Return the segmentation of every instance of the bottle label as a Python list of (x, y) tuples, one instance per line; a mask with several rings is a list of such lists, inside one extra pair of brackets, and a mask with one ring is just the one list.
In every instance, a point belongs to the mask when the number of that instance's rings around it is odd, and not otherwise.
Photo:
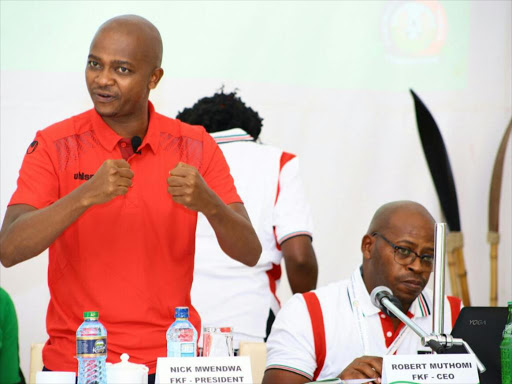
[(194, 357), (195, 355), (194, 351), (195, 347), (195, 343), (186, 343), (182, 342), (180, 346), (180, 353), (181, 357)]
[(107, 342), (105, 336), (84, 336), (82, 337), (77, 337), (76, 343), (77, 351), (77, 357), (88, 358), (95, 357), (106, 356), (107, 350)]

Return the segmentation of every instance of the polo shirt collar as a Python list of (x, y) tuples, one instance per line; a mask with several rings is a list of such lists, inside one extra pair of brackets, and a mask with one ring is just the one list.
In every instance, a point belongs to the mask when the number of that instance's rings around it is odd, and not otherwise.
[(231, 142), (248, 141), (254, 141), (254, 138), (241, 128), (233, 128), (228, 130), (216, 132), (211, 133), (211, 135), (215, 140), (219, 144)]
[[(380, 309), (373, 305), (371, 301), (370, 295), (367, 290), (362, 277), (362, 265), (360, 265), (353, 273), (354, 288), (355, 294), (359, 301), (360, 308), (365, 316), (371, 316), (379, 313)], [(425, 289), (416, 299), (412, 304), (409, 311), (416, 318), (429, 316), (431, 313), (432, 304), (429, 295), (425, 294)]]
[(416, 299), (412, 304), (409, 310), (415, 317), (425, 317), (431, 315), (432, 303), (430, 299), (430, 296), (426, 294), (426, 290), (424, 290)]
[[(104, 121), (93, 107), (92, 114), (93, 128), (98, 139), (102, 146), (106, 148), (108, 151), (112, 152), (122, 138)], [(159, 135), (157, 117), (153, 104), (148, 100), (149, 120), (148, 128), (144, 139), (139, 148), (142, 149), (146, 144), (149, 145), (153, 152), (156, 153), (159, 143)]]

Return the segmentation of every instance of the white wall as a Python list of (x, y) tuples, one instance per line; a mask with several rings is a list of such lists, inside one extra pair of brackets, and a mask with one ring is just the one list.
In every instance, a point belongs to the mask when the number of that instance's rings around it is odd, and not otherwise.
[[(228, 91), (238, 87), (241, 97), (264, 117), (263, 140), (300, 155), (304, 181), (315, 219), (314, 245), (320, 263), (319, 285), (347, 277), (360, 260), (359, 242), (374, 211), (387, 200), (410, 199), (423, 203), (439, 222), (443, 218), (417, 133), (413, 105), (407, 88), (413, 88), (428, 106), (442, 131), (455, 179), (459, 203), (471, 297), (474, 305), (489, 305), (489, 247), (486, 241), (489, 184), (495, 155), (505, 128), (512, 115), (511, 2), (428, 2), (434, 13), (428, 13), (418, 2), (117, 2), (61, 2), (21, 2), (1, 2), (0, 85), (0, 213), (2, 217), (16, 185), (17, 174), (26, 149), (38, 129), (92, 107), (84, 83), (84, 69), (89, 43), (97, 27), (105, 20), (119, 14), (134, 13), (147, 17), (160, 29), (164, 43), (164, 79), (151, 97), (159, 111), (170, 116), (225, 84)], [(28, 374), (29, 344), (46, 339), (45, 320), (48, 292), (46, 284), (47, 253), (7, 270), (0, 266), (0, 283), (13, 297), (19, 316), (22, 368)], [(512, 244), (512, 148), (507, 149), (501, 201), (499, 264), (499, 305), (512, 298), (511, 266)], [(279, 291), (285, 300), (290, 295), (284, 283)]]

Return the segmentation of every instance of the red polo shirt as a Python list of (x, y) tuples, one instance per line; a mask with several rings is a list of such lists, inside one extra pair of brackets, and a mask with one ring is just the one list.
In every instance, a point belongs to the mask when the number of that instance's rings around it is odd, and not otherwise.
[[(217, 144), (202, 127), (188, 125), (156, 113), (149, 102), (150, 115), (148, 131), (140, 147), (140, 154), (134, 154), (127, 159), (134, 174), (133, 185), (126, 195), (117, 197), (109, 202), (89, 208), (77, 221), (67, 228), (49, 248), (48, 282), (51, 296), (47, 314), (47, 330), (49, 338), (43, 351), (43, 362), (50, 370), (77, 371), (75, 332), (83, 320), (83, 311), (99, 311), (100, 320), (107, 329), (108, 361), (118, 362), (121, 353), (129, 353), (131, 362), (147, 364), (152, 374), (155, 370), (157, 357), (166, 356), (166, 331), (173, 320), (175, 306), (189, 306), (192, 322), (198, 331), (200, 327), (199, 315), (191, 305), (190, 294), (194, 265), (195, 234), (197, 213), (173, 202), (167, 190), (168, 173), (181, 161), (196, 167), (206, 182), (226, 204), (240, 202), (227, 164)], [(37, 133), (25, 156), (18, 181), (18, 186), (9, 204), (27, 204), (40, 209), (51, 204), (89, 180), (106, 159), (121, 159), (120, 138), (93, 109), (53, 125)]]

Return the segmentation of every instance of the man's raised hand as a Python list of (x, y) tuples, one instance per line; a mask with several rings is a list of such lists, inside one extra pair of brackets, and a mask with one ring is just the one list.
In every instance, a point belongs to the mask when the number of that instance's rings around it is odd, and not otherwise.
[(135, 174), (131, 171), (129, 163), (123, 159), (118, 159), (114, 160), (110, 159), (104, 162), (97, 171), (92, 178), (80, 187), (84, 189), (85, 196), (84, 200), (88, 206), (105, 203), (118, 196), (126, 194), (132, 185), (132, 179)]
[(204, 213), (215, 201), (212, 190), (208, 186), (197, 169), (193, 166), (180, 162), (175, 168), (170, 171), (167, 180), (169, 194), (172, 196), (173, 201), (182, 205), (190, 209)]

